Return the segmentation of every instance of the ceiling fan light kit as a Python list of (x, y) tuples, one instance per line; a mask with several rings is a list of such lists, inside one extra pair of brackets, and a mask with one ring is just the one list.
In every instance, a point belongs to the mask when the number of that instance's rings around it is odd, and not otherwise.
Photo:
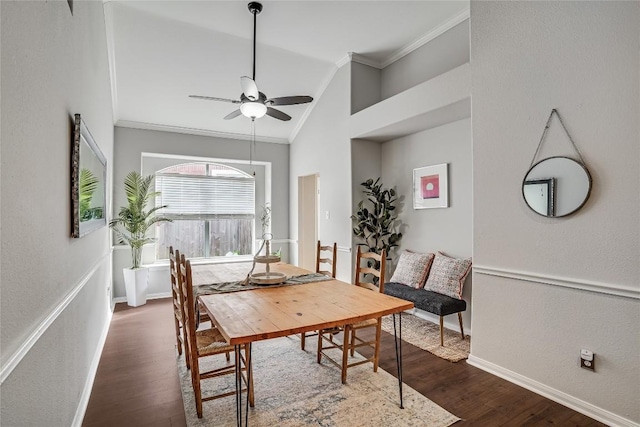
[(267, 108), (264, 104), (257, 101), (249, 101), (243, 103), (240, 108), (242, 114), (247, 117), (252, 119), (259, 118), (263, 117), (267, 112)]
[(313, 98), (310, 96), (292, 96), (273, 98), (267, 98), (265, 94), (259, 91), (255, 82), (256, 56), (256, 31), (257, 15), (262, 11), (263, 7), (261, 3), (257, 2), (251, 2), (247, 5), (249, 10), (253, 15), (254, 19), (253, 26), (253, 73), (252, 78), (245, 76), (241, 76), (241, 83), (242, 93), (239, 100), (197, 95), (188, 95), (192, 98), (217, 101), (240, 104), (240, 108), (228, 114), (224, 119), (229, 120), (242, 115), (252, 119), (260, 118), (266, 115), (284, 121), (290, 120), (291, 116), (279, 110), (272, 108), (273, 105), (282, 106), (301, 104), (312, 102)]

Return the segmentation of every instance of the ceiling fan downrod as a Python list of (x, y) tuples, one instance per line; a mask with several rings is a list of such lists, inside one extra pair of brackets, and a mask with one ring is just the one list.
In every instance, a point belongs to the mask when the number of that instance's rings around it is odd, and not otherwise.
[(257, 2), (249, 2), (248, 7), (249, 11), (253, 14), (254, 18), (253, 33), (253, 71), (252, 78), (255, 82), (256, 54), (256, 31), (257, 15), (261, 12), (263, 7), (261, 3)]

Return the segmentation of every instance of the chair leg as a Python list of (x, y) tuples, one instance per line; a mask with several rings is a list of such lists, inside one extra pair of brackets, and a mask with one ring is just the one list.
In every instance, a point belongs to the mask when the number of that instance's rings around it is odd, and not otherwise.
[(348, 356), (350, 348), (350, 344), (349, 339), (352, 335), (352, 329), (351, 325), (346, 325), (344, 329), (343, 344), (342, 367), (341, 380), (342, 384), (346, 384)]
[(304, 333), (301, 333), (301, 349), (304, 350), (305, 350), (306, 333), (302, 332)]
[(351, 331), (351, 336), (349, 341), (350, 345), (349, 344), (350, 349), (350, 353), (351, 357), (354, 357), (355, 355), (355, 351), (356, 335), (356, 331), (357, 330), (353, 329)]
[(382, 318), (378, 318), (378, 321), (376, 329), (376, 337), (374, 354), (373, 369), (374, 372), (377, 372), (379, 363), (380, 342), (381, 330), (381, 324)]
[(194, 364), (192, 371), (191, 369), (192, 375), (192, 385), (194, 390), (194, 394), (196, 401), (196, 409), (198, 418), (202, 418), (203, 414), (202, 403), (201, 384), (200, 381), (199, 368), (196, 361)]
[(323, 329), (318, 331), (317, 350), (317, 363), (321, 363), (322, 353), (322, 344), (324, 333)]
[(440, 316), (440, 346), (443, 346), (443, 316)]
[(180, 324), (178, 319), (174, 314), (174, 319), (176, 336), (177, 346), (179, 355), (182, 355), (182, 346), (180, 336)]
[(188, 344), (188, 343), (184, 329), (183, 328), (183, 333), (185, 333), (184, 342), (183, 341), (184, 347), (185, 361), (187, 369), (190, 370), (191, 368), (191, 359), (190, 350)]
[(463, 326), (462, 313), (460, 312), (458, 312), (458, 316), (460, 327), (462, 339), (463, 340), (465, 339)]

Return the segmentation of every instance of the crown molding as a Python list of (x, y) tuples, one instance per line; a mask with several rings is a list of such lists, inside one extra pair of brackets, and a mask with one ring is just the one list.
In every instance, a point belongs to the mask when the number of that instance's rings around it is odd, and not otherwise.
[[(177, 133), (228, 139), (244, 140), (251, 141), (252, 135), (223, 132), (192, 128), (174, 126), (132, 121), (118, 120), (114, 126), (127, 128)], [(290, 140), (283, 138), (279, 138), (255, 135), (255, 140), (259, 142), (285, 144), (289, 144)]]
[(366, 57), (366, 56), (353, 52), (349, 52), (348, 55), (352, 63), (353, 62), (354, 62), (369, 66), (375, 68), (380, 69), (384, 68), (380, 62), (372, 60), (372, 59)]
[(465, 9), (431, 31), (396, 51), (390, 55), (385, 60), (381, 62), (373, 60), (363, 55), (353, 52), (349, 52), (336, 62), (338, 69), (349, 62), (355, 62), (375, 68), (379, 69), (383, 69), (426, 44), (459, 24), (470, 18), (470, 8)]
[(118, 104), (117, 90), (116, 63), (114, 33), (112, 12), (111, 7), (107, 6), (107, 1), (103, 1), (103, 13), (106, 32), (106, 39), (108, 60), (110, 81), (112, 112), (114, 124), (117, 120)]
[(340, 68), (351, 61), (351, 53), (348, 53), (346, 54), (336, 62), (336, 66), (339, 68)]
[(384, 68), (419, 48), (452, 28), (470, 18), (470, 9), (467, 8), (461, 12), (423, 36), (391, 54), (386, 60), (382, 62), (380, 68)]

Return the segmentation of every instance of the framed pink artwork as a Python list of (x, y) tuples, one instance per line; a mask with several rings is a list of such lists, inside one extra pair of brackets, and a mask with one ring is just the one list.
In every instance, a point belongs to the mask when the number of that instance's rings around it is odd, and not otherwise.
[(444, 208), (448, 207), (448, 163), (413, 169), (413, 205), (414, 209), (438, 208)]

